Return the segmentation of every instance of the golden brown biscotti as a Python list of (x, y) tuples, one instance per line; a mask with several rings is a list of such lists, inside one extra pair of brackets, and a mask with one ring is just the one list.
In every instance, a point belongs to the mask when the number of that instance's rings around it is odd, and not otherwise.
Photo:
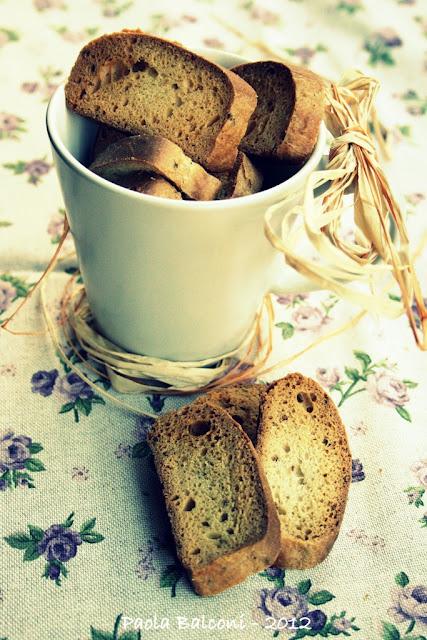
[(257, 431), (261, 405), (266, 395), (267, 387), (265, 384), (257, 384), (240, 383), (215, 389), (199, 397), (195, 402), (207, 402), (213, 405), (218, 406), (227, 411), (234, 420), (239, 423), (254, 445), (256, 444), (257, 438)]
[(239, 150), (235, 164), (231, 172), (224, 174), (217, 174), (222, 182), (223, 186), (218, 196), (219, 199), (235, 198), (259, 192), (262, 188), (263, 184), (263, 174), (256, 168), (247, 155)]
[(194, 403), (158, 419), (149, 433), (148, 442), (153, 452), (155, 465), (161, 482), (179, 558), (190, 576), (196, 592), (202, 595), (211, 595), (219, 593), (272, 564), (279, 552), (280, 534), (278, 517), (265, 476), (252, 443), (237, 423), (222, 409), (206, 403)]
[(240, 149), (247, 153), (261, 156), (274, 157), (294, 163), (304, 162), (311, 154), (317, 141), (324, 110), (324, 93), (322, 79), (311, 71), (303, 67), (272, 61), (262, 61), (237, 66), (232, 70), (241, 77), (254, 88), (258, 96), (257, 107), (250, 120), (247, 132), (240, 145)]
[(106, 125), (101, 124), (98, 129), (93, 148), (92, 157), (92, 161), (111, 144), (120, 140), (130, 135), (126, 133), (113, 128)]
[(166, 137), (182, 147), (186, 154), (210, 170), (219, 171), (231, 169), (236, 158), (238, 145), (246, 130), (257, 100), (255, 91), (237, 75), (199, 56), (176, 43), (136, 30), (125, 30), (121, 32), (100, 36), (83, 47), (71, 71), (65, 90), (67, 105), (78, 113), (132, 134), (149, 133)]
[(120, 182), (121, 186), (128, 188), (137, 192), (155, 196), (169, 199), (182, 200), (182, 195), (178, 189), (164, 178), (158, 176), (147, 174), (143, 174), (140, 176), (138, 174)]
[(119, 182), (125, 175), (130, 179), (133, 174), (150, 173), (164, 177), (189, 198), (197, 200), (211, 200), (215, 198), (221, 186), (221, 182), (215, 177), (206, 172), (201, 166), (194, 162), (175, 144), (169, 140), (160, 136), (145, 134), (137, 136), (130, 136), (109, 145), (103, 152), (99, 154), (89, 168), (97, 174), (113, 182)]
[(351, 457), (345, 429), (334, 403), (325, 391), (313, 380), (298, 373), (292, 373), (272, 384), (267, 392), (262, 408), (258, 434), (257, 451), (271, 488), (281, 524), (281, 551), (275, 564), (284, 568), (306, 569), (315, 566), (327, 556), (338, 535), (346, 504), (351, 476)]

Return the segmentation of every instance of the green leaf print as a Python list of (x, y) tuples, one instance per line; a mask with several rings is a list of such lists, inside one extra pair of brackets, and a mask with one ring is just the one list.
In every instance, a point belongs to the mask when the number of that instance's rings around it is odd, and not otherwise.
[(313, 605), (318, 606), (326, 603), (332, 600), (335, 596), (331, 593), (329, 591), (323, 590), (322, 591), (316, 592), (312, 594), (308, 597), (308, 602)]
[(294, 334), (295, 330), (293, 324), (292, 324), (288, 322), (280, 322), (274, 325), (280, 329), (281, 329), (282, 337), (285, 340), (291, 338)]
[(383, 633), (382, 640), (400, 640), (401, 636), (399, 631), (397, 627), (393, 624), (387, 622), (383, 622)]
[(91, 626), (91, 633), (90, 640), (141, 640), (141, 631), (125, 631), (122, 633), (120, 633), (120, 626), (122, 617), (121, 613), (117, 618), (115, 622), (113, 632), (108, 632), (102, 631)]
[(40, 557), (41, 554), (38, 550), (38, 543), (35, 541), (31, 541), (28, 545), (25, 551), (23, 558), (24, 561), (31, 561), (35, 560)]
[(183, 576), (184, 572), (183, 568), (179, 564), (175, 563), (167, 566), (163, 571), (160, 580), (160, 588), (171, 588), (171, 597), (176, 597), (176, 587), (178, 583)]
[(409, 583), (409, 579), (406, 573), (402, 572), (400, 572), (400, 573), (396, 575), (395, 580), (396, 584), (400, 586), (400, 587), (404, 587), (408, 585)]
[(312, 584), (311, 580), (309, 578), (298, 583), (297, 586), (298, 592), (302, 595), (304, 595), (308, 593), (311, 588)]
[(25, 534), (18, 534), (20, 533), (3, 538), (7, 543), (7, 544), (13, 548), (22, 550), (27, 548), (27, 547), (32, 541), (31, 537)]
[(29, 532), (31, 537), (34, 541), (39, 541), (43, 539), (44, 533), (43, 529), (40, 528), (32, 525), (28, 525)]
[(403, 406), (396, 406), (395, 408), (397, 412), (401, 417), (409, 422), (412, 422), (411, 417), (409, 413), (405, 407)]

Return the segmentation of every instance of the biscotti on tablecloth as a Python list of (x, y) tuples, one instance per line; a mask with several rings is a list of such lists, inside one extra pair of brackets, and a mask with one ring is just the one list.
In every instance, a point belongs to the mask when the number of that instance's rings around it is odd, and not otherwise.
[(232, 586), (258, 570), (265, 561), (283, 568), (298, 569), (310, 568), (325, 559), (337, 538), (344, 513), (351, 476), (351, 456), (344, 426), (332, 400), (316, 382), (296, 372), (271, 384), (236, 384), (213, 390), (201, 396), (190, 405), (159, 418), (148, 438), (162, 486), (179, 556), (190, 577), (197, 592), (203, 595), (212, 595)]

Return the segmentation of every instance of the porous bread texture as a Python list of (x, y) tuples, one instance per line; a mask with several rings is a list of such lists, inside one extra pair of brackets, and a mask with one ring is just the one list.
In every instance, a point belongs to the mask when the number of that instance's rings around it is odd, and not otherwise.
[(218, 199), (235, 198), (244, 196), (259, 192), (262, 188), (263, 184), (263, 174), (256, 168), (247, 155), (239, 151), (233, 168), (229, 173), (217, 174), (223, 185), (218, 195)]
[(197, 200), (213, 200), (221, 187), (220, 180), (206, 172), (203, 167), (192, 161), (176, 144), (161, 136), (145, 134), (143, 135), (126, 137), (109, 145), (104, 151), (99, 154), (89, 168), (97, 174), (113, 182), (120, 180), (125, 176), (131, 179), (132, 174), (151, 173), (162, 176), (174, 185), (183, 193), (190, 198)]
[(124, 31), (102, 36), (88, 43), (81, 51), (71, 71), (65, 90), (67, 106), (80, 114), (133, 134), (147, 133), (161, 135), (180, 145), (189, 156), (212, 171), (231, 170), (236, 158), (238, 145), (246, 131), (249, 119), (256, 106), (256, 93), (247, 83), (233, 73), (195, 54), (176, 43), (135, 30)]
[(281, 524), (281, 551), (275, 564), (284, 568), (303, 569), (313, 567), (326, 557), (338, 535), (345, 508), (351, 476), (351, 456), (344, 425), (332, 400), (316, 382), (297, 373), (292, 373), (272, 384), (263, 403), (258, 434), (257, 451), (271, 488)]
[(240, 149), (247, 153), (261, 156), (274, 157), (294, 163), (304, 162), (311, 154), (317, 141), (324, 110), (324, 92), (321, 78), (309, 70), (300, 66), (271, 61), (261, 61), (237, 66), (233, 70), (256, 90), (258, 97), (257, 107), (250, 120), (247, 132), (240, 144)]
[(201, 595), (213, 595), (241, 582), (249, 575), (265, 568), (273, 563), (279, 550), (280, 535), (278, 518), (264, 474), (259, 464), (254, 447), (239, 425), (222, 409), (206, 402), (193, 404), (159, 418), (149, 433), (148, 442), (153, 452), (155, 464), (162, 486), (167, 509), (176, 543), (178, 556), (189, 573), (195, 589)]
[(266, 395), (267, 386), (263, 384), (250, 384), (240, 383), (212, 390), (199, 397), (196, 402), (207, 402), (213, 405), (218, 406), (227, 411), (232, 418), (239, 424), (255, 446), (256, 445), (258, 424), (260, 413), (260, 407)]

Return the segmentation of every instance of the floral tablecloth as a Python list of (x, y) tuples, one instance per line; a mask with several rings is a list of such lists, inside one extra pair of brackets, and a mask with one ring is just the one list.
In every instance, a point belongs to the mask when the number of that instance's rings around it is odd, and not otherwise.
[[(177, 563), (165, 524), (165, 516), (145, 438), (151, 421), (103, 400), (104, 381), (92, 376), (100, 390), (98, 394), (57, 358), (47, 334), (28, 337), (0, 334), (0, 638), (11, 640), (69, 640), (217, 638), (250, 639), (349, 636), (359, 640), (419, 640), (427, 636), (427, 516), (426, 355), (416, 350), (405, 317), (393, 322), (366, 316), (356, 327), (306, 353), (292, 366), (315, 378), (332, 393), (347, 426), (353, 455), (353, 481), (341, 535), (329, 558), (317, 568), (301, 572), (271, 568), (230, 591), (208, 600), (195, 596)], [(409, 225), (415, 244), (426, 230), (427, 42), (427, 7), (424, 0), (200, 0), (148, 3), (138, 0), (0, 0), (0, 180), (0, 314), (5, 318), (38, 278), (61, 235), (64, 213), (44, 126), (45, 105), (56, 85), (65, 77), (82, 44), (95, 35), (127, 27), (140, 27), (195, 46), (207, 45), (259, 58), (261, 54), (231, 31), (224, 21), (244, 32), (249, 39), (263, 39), (295, 61), (336, 79), (347, 67), (357, 67), (381, 78), (380, 115), (390, 128), (395, 158), (387, 169), (407, 208)], [(291, 355), (342, 324), (356, 311), (327, 292), (275, 299), (274, 359)], [(45, 331), (37, 296), (14, 326), (34, 333)], [(126, 399), (134, 406), (160, 413), (176, 405), (176, 401), (157, 394)], [(69, 275), (60, 269), (50, 278), (50, 295), (57, 300)], [(279, 619), (308, 617), (310, 629), (279, 629)], [(426, 283), (427, 261), (420, 257), (418, 267)]]

